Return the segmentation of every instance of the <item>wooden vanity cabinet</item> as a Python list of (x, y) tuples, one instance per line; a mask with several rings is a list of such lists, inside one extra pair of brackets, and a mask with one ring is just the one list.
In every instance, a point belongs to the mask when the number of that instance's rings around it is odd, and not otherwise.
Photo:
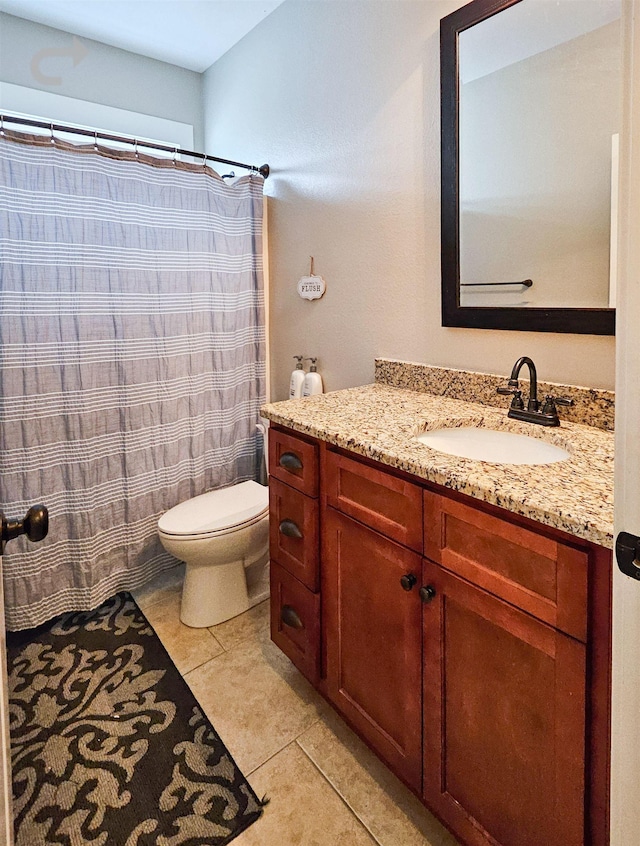
[(319, 539), (319, 508), (318, 443), (271, 426), (269, 440), (270, 566), (271, 639), (311, 682), (317, 685), (320, 678), (320, 648)]
[(485, 846), (490, 843), (518, 846), (584, 846), (586, 693), (586, 646), (425, 559), (423, 579), (436, 593), (423, 614), (424, 656), (424, 798), (429, 807), (457, 833), (464, 843)]
[(333, 509), (327, 507), (323, 524), (323, 565), (322, 580), (323, 626), (326, 636), (326, 695), (368, 743), (408, 785), (420, 793), (422, 772), (422, 711), (421, 682), (422, 674), (421, 609), (416, 590), (403, 590), (400, 579), (406, 579), (406, 585), (418, 585), (421, 575), (421, 556)]
[(270, 558), (275, 560), (312, 592), (317, 593), (319, 588), (319, 511), (317, 499), (302, 495), (300, 492), (273, 478), (269, 484), (270, 506)]
[(337, 451), (324, 448), (322, 465), (323, 495), (325, 502), (322, 518), (322, 598), (327, 697), (368, 743), (411, 788), (420, 793), (422, 777), (422, 671), (421, 606), (417, 596), (422, 566), (422, 489), (417, 485)]
[[(312, 484), (300, 479), (281, 496), (287, 470), (273, 464), (283, 452), (295, 451), (297, 434), (276, 427), (272, 430), (273, 532), (289, 512), (304, 524), (313, 503), (319, 523), (305, 532), (310, 549), (294, 551), (272, 534), (272, 638), (390, 767), (454, 833), (464, 846), (609, 846), (608, 825), (611, 560), (610, 551), (351, 454), (302, 436), (307, 464), (315, 446), (316, 474)], [(286, 607), (297, 605), (304, 619), (303, 627), (288, 632)], [(310, 574), (299, 561), (315, 561)]]
[(421, 554), (423, 549), (423, 492), (419, 486), (378, 467), (373, 467), (340, 452), (325, 450), (323, 466), (324, 483), (323, 488), (328, 505), (364, 524), (397, 542), (414, 550)]
[(589, 553), (554, 537), (512, 523), (470, 505), (430, 491), (425, 491), (425, 554), (422, 579), (432, 592), (423, 614), (424, 771), (423, 793), (426, 803), (468, 843), (479, 846), (494, 843), (524, 846), (584, 846), (587, 797), (587, 657)]
[(589, 555), (587, 551), (549, 534), (522, 526), (468, 503), (429, 490), (424, 492), (424, 530), (425, 556), (464, 579), (530, 614), (534, 617), (583, 642), (587, 639)]

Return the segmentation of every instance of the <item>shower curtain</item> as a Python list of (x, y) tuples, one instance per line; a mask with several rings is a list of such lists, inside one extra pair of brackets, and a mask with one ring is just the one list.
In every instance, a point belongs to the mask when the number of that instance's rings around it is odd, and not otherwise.
[(119, 590), (136, 588), (175, 562), (159, 544), (156, 526), (160, 514), (181, 501), (214, 488), (258, 476), (256, 424), (265, 393), (265, 336), (261, 261), (262, 177), (250, 174), (230, 186), (207, 167), (90, 146), (79, 147), (48, 138), (5, 132), (0, 141), (0, 505), (8, 516), (21, 518), (31, 505), (42, 502), (50, 509), (50, 536), (35, 546), (20, 538), (7, 547), (3, 563), (7, 624), (10, 629), (30, 628), (64, 611), (91, 609)]

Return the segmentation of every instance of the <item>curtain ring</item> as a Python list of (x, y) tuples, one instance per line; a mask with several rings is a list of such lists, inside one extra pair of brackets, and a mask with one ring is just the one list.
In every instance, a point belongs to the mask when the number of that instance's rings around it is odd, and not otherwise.
[(4, 123), (4, 115), (0, 113), (0, 137), (4, 137), (5, 136)]
[(205, 153), (203, 156), (203, 171), (206, 170), (207, 164), (207, 156)]
[(94, 131), (94, 149), (97, 153), (98, 151), (98, 135), (97, 131)]
[(50, 142), (53, 146), (56, 143), (54, 135), (54, 125), (52, 122), (50, 125), (50, 134), (51, 136), (50, 138)]
[(178, 147), (175, 147), (172, 160), (173, 162), (173, 166), (175, 167), (177, 163), (176, 160), (177, 159)]
[(139, 160), (138, 143), (137, 139), (134, 139), (134, 150), (135, 158)]

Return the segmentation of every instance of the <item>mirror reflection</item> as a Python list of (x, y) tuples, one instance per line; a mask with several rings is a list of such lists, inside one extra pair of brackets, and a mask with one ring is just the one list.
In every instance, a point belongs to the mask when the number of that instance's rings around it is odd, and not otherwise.
[(615, 292), (610, 280), (616, 255), (611, 249), (612, 223), (614, 235), (617, 180), (617, 139), (620, 126), (621, 45), (620, 32), (620, 0), (523, 0), (459, 33), (459, 215), (460, 307), (606, 308), (615, 306)]

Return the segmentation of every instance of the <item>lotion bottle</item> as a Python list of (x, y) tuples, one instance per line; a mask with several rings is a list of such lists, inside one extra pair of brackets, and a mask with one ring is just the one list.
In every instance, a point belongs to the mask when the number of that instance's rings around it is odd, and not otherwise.
[(292, 399), (302, 397), (303, 387), (305, 379), (305, 374), (303, 368), (303, 355), (295, 355), (294, 358), (297, 362), (295, 368), (292, 372), (290, 382), (290, 387), (289, 398)]
[(323, 393), (323, 384), (321, 376), (317, 371), (317, 365), (316, 367), (317, 358), (313, 357), (308, 359), (311, 363), (310, 369), (304, 378), (304, 382), (302, 396), (305, 397)]

